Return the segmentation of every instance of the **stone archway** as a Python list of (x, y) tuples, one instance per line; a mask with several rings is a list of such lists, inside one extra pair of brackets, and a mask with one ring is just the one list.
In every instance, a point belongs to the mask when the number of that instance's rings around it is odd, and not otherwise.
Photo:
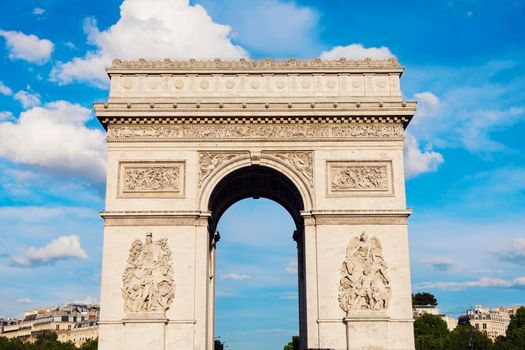
[[(304, 220), (301, 214), (305, 211), (302, 196), (296, 185), (286, 175), (266, 166), (256, 165), (250, 165), (233, 171), (222, 177), (220, 182), (216, 184), (210, 196), (208, 208), (211, 214), (208, 227), (210, 236), (210, 268), (211, 274), (209, 290), (209, 324), (214, 325), (215, 281), (215, 252), (218, 235), (216, 229), (221, 217), (230, 206), (239, 201), (248, 198), (266, 198), (274, 201), (286, 209), (295, 223), (293, 238), (297, 244), (298, 288), (299, 310), (299, 334), (302, 348), (306, 348), (307, 342), (306, 324), (307, 324), (305, 284), (304, 273), (304, 246), (303, 242), (304, 232)], [(208, 337), (210, 341), (214, 339), (213, 334)], [(214, 331), (214, 326), (209, 326), (210, 331)]]
[(403, 162), (404, 129), (415, 112), (415, 103), (403, 101), (399, 85), (403, 68), (393, 60), (286, 61), (170, 61), (114, 61), (108, 72), (112, 82), (108, 102), (94, 104), (97, 117), (107, 130), (108, 160), (106, 207), (102, 215), (105, 224), (101, 294), (100, 349), (212, 350), (213, 330), (213, 250), (217, 220), (228, 206), (243, 197), (261, 196), (275, 200), (286, 208), (294, 218), (302, 272), (300, 283), (300, 327), (303, 349), (379, 349), (414, 350), (413, 342), (407, 224)]

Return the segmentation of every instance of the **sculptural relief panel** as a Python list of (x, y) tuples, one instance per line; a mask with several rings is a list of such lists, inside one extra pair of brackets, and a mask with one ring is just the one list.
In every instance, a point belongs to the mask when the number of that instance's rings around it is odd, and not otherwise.
[(281, 162), (289, 166), (297, 172), (307, 183), (312, 188), (314, 183), (313, 174), (313, 152), (309, 151), (291, 151), (289, 152), (262, 152), (266, 155), (277, 159)]
[(383, 257), (382, 246), (378, 238), (374, 237), (369, 238), (364, 231), (359, 237), (354, 237), (347, 246), (345, 259), (342, 264), (340, 269), (341, 277), (339, 287), (339, 294), (338, 298), (341, 309), (347, 313), (347, 316), (351, 316), (352, 312), (358, 312), (363, 310), (378, 311), (382, 311), (388, 308), (392, 295), (391, 284), (388, 272), (388, 266)]
[(204, 183), (214, 172), (218, 171), (221, 166), (229, 162), (237, 160), (244, 156), (248, 158), (248, 153), (236, 152), (229, 152), (212, 151), (208, 152), (199, 152), (199, 168), (198, 187), (202, 187)]
[(121, 162), (119, 166), (119, 174), (118, 196), (123, 198), (128, 197), (180, 197), (184, 196), (184, 173), (185, 169), (184, 162), (180, 161), (176, 162)]
[(402, 124), (370, 124), (350, 123), (346, 124), (321, 124), (315, 125), (307, 124), (230, 124), (212, 125), (208, 124), (198, 125), (187, 124), (181, 125), (110, 125), (108, 129), (108, 141), (116, 141), (165, 140), (204, 139), (208, 140), (213, 139), (221, 140), (230, 139), (297, 139), (314, 138), (340, 140), (346, 138), (364, 139), (371, 138), (402, 138), (404, 132)]
[(172, 303), (175, 295), (175, 289), (172, 256), (166, 237), (154, 241), (151, 233), (147, 233), (145, 241), (138, 239), (134, 240), (130, 248), (127, 262), (122, 277), (122, 290), (123, 306), (124, 310), (127, 314), (152, 312), (165, 314)]
[(327, 161), (327, 196), (345, 196), (368, 195), (376, 196), (393, 195), (392, 172), (392, 163), (389, 161)]

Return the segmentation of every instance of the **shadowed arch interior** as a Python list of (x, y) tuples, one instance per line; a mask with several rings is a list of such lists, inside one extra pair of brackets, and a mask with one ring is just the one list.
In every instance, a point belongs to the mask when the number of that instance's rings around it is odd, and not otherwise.
[[(284, 174), (269, 167), (257, 165), (252, 165), (234, 171), (223, 177), (213, 190), (209, 199), (208, 208), (211, 213), (208, 225), (210, 237), (210, 259), (212, 272), (215, 268), (215, 243), (218, 238), (215, 234), (219, 220), (227, 209), (238, 201), (248, 198), (265, 198), (275, 201), (287, 210), (295, 223), (296, 228), (293, 237), (297, 244), (298, 273), (299, 325), (299, 333), (302, 344), (306, 344), (307, 340), (306, 328), (307, 322), (306, 312), (307, 308), (305, 279), (304, 228), (304, 222), (301, 212), (304, 208), (303, 198), (297, 186)], [(212, 283), (212, 290), (214, 290), (214, 283), (211, 279)]]
[(215, 187), (210, 197), (209, 204), (209, 209), (212, 214), (209, 227), (211, 232), (214, 232), (220, 219), (223, 214), (230, 206), (239, 201), (250, 197), (255, 198), (263, 197), (275, 201), (284, 207), (290, 214), (295, 222), (297, 231), (302, 231), (303, 225), (303, 221), (300, 213), (304, 208), (304, 204), (300, 192), (292, 181), (287, 177), (281, 173), (271, 168), (257, 165), (253, 165), (232, 172), (224, 177)]

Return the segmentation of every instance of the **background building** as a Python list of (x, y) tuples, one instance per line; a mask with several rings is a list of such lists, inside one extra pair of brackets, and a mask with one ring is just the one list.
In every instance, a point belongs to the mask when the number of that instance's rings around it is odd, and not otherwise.
[(54, 309), (43, 308), (25, 312), (23, 320), (8, 320), (0, 319), (0, 336), (8, 338), (19, 338), (34, 341), (39, 334), (48, 331), (55, 331), (58, 335), (58, 340), (63, 342), (72, 341), (78, 347), (88, 340), (97, 338), (98, 334), (99, 305), (76, 304), (72, 303), (65, 306)]
[(484, 332), (493, 340), (499, 336), (505, 336), (510, 321), (510, 317), (516, 313), (516, 311), (520, 306), (503, 307), (489, 308), (483, 307), (480, 305), (476, 305), (474, 309), (467, 310), (466, 314), (459, 317), (458, 322), (461, 324), (466, 324), (468, 323), (480, 331)]
[(415, 321), (420, 317), (426, 314), (429, 314), (441, 317), (446, 323), (447, 327), (450, 331), (454, 330), (458, 324), (458, 319), (448, 316), (439, 314), (439, 310), (436, 306), (430, 305), (414, 305), (413, 308), (413, 317)]

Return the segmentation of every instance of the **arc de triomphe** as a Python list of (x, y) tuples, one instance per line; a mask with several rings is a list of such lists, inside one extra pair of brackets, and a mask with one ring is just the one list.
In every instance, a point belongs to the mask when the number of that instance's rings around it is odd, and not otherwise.
[(296, 225), (295, 238), (298, 248), (299, 322), (301, 349), (381, 349), (414, 350), (407, 226), (403, 160), (404, 129), (415, 112), (415, 102), (404, 102), (400, 89), (400, 79), (403, 69), (396, 60), (292, 60), (283, 61), (263, 60), (214, 61), (129, 61), (115, 60), (108, 72), (112, 82), (108, 102), (95, 104), (96, 115), (107, 131), (108, 161), (106, 208), (102, 214), (105, 225), (101, 295), (100, 350), (212, 350), (214, 333), (215, 251), (218, 236), (216, 229), (220, 217), (230, 205), (244, 198), (263, 197), (276, 201), (289, 211)]

